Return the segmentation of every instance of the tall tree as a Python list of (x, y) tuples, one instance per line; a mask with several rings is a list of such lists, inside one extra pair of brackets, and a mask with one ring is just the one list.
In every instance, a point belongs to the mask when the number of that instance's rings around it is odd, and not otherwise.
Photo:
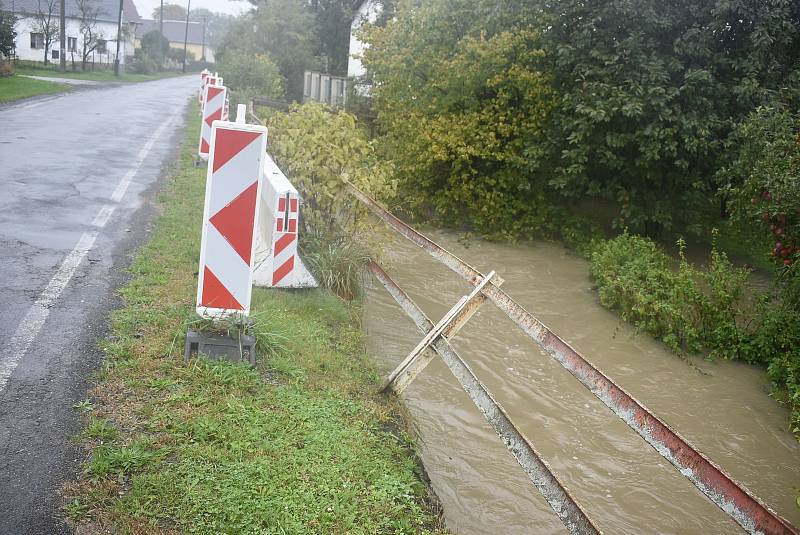
[(309, 5), (315, 19), (317, 33), (315, 55), (321, 58), (327, 65), (327, 70), (333, 74), (345, 76), (347, 72), (347, 68), (349, 48), (350, 26), (352, 18), (351, 0), (310, 0)]
[(317, 69), (321, 66), (314, 53), (316, 49), (316, 27), (315, 18), (307, 6), (295, 0), (262, 0), (255, 3), (256, 9), (246, 16), (241, 17), (229, 33), (217, 57), (223, 61), (226, 54), (254, 54), (266, 52), (279, 69), (285, 81), (285, 89), (287, 97), (298, 101), (302, 99), (303, 81), (303, 72), (307, 69)]
[[(164, 6), (164, 20), (170, 20), (185, 21), (186, 17), (186, 8), (180, 5), (165, 3)], [(153, 9), (152, 15), (153, 19), (157, 20), (160, 18), (161, 10), (161, 6), (158, 6)]]
[(707, 210), (719, 184), (712, 179), (724, 156), (724, 143), (735, 124), (782, 86), (788, 72), (797, 67), (800, 24), (799, 3), (780, 0), (753, 2), (746, 0), (683, 0), (675, 3), (658, 0), (587, 2), (583, 0), (553, 0), (547, 6), (549, 31), (544, 36), (554, 80), (554, 86), (561, 93), (560, 105), (552, 116), (554, 152), (558, 157), (551, 185), (568, 196), (600, 197), (614, 201), (621, 207), (618, 225), (654, 234), (678, 220), (696, 217), (697, 210)]
[(102, 31), (99, 31), (97, 27), (97, 20), (102, 8), (97, 0), (75, 0), (78, 11), (79, 24), (79, 28), (82, 38), (82, 69), (86, 69), (89, 56), (97, 47), (99, 42), (103, 37)]
[(35, 32), (43, 34), (44, 54), (44, 63), (49, 64), (49, 52), (52, 44), (59, 36), (60, 31), (59, 16), (57, 12), (60, 0), (37, 0), (37, 10), (34, 16), (33, 28)]

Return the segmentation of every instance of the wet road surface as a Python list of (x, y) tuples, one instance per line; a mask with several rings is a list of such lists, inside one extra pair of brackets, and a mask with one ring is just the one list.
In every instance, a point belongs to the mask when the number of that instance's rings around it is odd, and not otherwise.
[(59, 490), (64, 481), (73, 477), (80, 468), (82, 452), (69, 438), (80, 430), (74, 404), (85, 398), (88, 384), (101, 359), (95, 341), (105, 333), (108, 311), (119, 303), (115, 290), (122, 281), (133, 250), (146, 237), (151, 214), (149, 201), (159, 186), (163, 168), (175, 156), (188, 100), (196, 86), (196, 75), (124, 86), (91, 89), (0, 107), (0, 342), (0, 535), (70, 533), (62, 519)]

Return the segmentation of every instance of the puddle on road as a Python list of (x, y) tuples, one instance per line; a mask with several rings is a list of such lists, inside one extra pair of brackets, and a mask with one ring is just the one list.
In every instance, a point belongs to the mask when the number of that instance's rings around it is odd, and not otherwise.
[[(693, 361), (710, 375), (702, 375), (647, 336), (636, 335), (613, 314), (599, 306), (588, 275), (588, 264), (555, 244), (541, 243), (514, 245), (473, 241), (466, 250), (452, 234), (437, 232), (430, 237), (482, 271), (496, 270), (505, 280), (504, 290), (735, 478), (795, 525), (800, 525), (800, 511), (794, 504), (794, 488), (800, 486), (800, 446), (787, 431), (788, 412), (768, 396), (769, 384), (762, 371), (739, 363)], [(454, 346), (599, 526), (607, 533), (724, 534), (742, 532), (738, 526), (544, 352), (489, 302), (455, 338)], [(448, 527), (457, 534), (535, 534), (567, 532), (444, 365), (437, 358), (403, 394), (418, 432), (420, 453), (443, 506)], [(398, 240), (384, 250), (383, 266), (435, 322), (470, 288), (465, 281), (408, 242)], [(369, 351), (384, 373), (394, 368), (422, 337), (380, 284), (372, 280), (364, 312)]]

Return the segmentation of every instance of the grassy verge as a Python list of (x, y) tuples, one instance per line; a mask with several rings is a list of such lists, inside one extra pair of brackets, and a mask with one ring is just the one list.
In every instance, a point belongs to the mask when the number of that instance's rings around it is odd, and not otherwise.
[(129, 83), (149, 81), (169, 77), (180, 76), (183, 73), (165, 72), (150, 75), (130, 73), (124, 73), (117, 77), (114, 75), (113, 70), (77, 71), (72, 71), (68, 69), (66, 72), (62, 72), (55, 68), (24, 66), (21, 65), (16, 67), (16, 73), (19, 75), (54, 77), (95, 81), (102, 82), (120, 82)]
[(76, 407), (86, 413), (88, 425), (81, 438), (90, 453), (81, 478), (65, 487), (67, 516), (90, 532), (151, 533), (406, 533), (437, 532), (439, 527), (409, 435), (399, 426), (400, 407), (374, 394), (378, 378), (364, 351), (358, 311), (325, 291), (255, 291), (253, 305), (260, 355), (258, 368), (199, 360), (182, 362), (183, 335), (193, 316), (205, 171), (191, 165), (200, 120), (193, 105), (180, 160), (159, 203), (162, 212), (156, 221), (151, 241), (138, 254), (131, 268), (133, 278), (121, 291), (126, 305), (112, 315), (112, 334), (104, 345), (108, 357), (91, 398)]
[(70, 90), (69, 86), (62, 84), (48, 81), (38, 80), (17, 76), (10, 76), (8, 77), (0, 77), (0, 103), (10, 102), (25, 98), (39, 95), (56, 93)]

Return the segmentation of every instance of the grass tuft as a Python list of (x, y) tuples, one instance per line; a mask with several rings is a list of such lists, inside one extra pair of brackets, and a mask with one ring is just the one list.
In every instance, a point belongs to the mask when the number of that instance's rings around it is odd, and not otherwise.
[(49, 81), (39, 80), (24, 77), (17, 75), (6, 77), (0, 77), (0, 103), (12, 102), (21, 99), (35, 96), (69, 91), (70, 87), (66, 85)]

